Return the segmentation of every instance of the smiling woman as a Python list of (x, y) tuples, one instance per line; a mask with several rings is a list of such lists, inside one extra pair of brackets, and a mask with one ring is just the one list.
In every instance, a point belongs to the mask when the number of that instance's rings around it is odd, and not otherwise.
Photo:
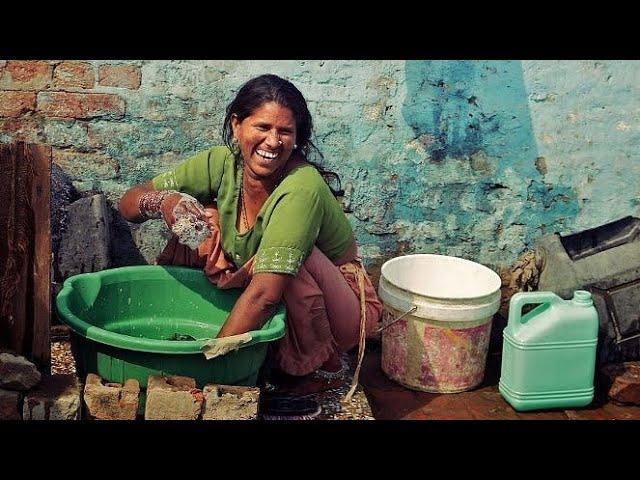
[(287, 330), (284, 338), (278, 342), (271, 358), (273, 366), (290, 375), (303, 376), (318, 370), (335, 374), (344, 369), (339, 354), (363, 342), (366, 334), (374, 332), (379, 322), (382, 306), (358, 256), (353, 230), (327, 181), (338, 176), (310, 161), (310, 153), (321, 154), (312, 142), (312, 119), (303, 95), (292, 83), (274, 75), (262, 75), (245, 83), (227, 108), (223, 128), (224, 146), (216, 146), (188, 158), (173, 169), (127, 191), (120, 202), (120, 213), (129, 221), (142, 222), (149, 218), (163, 218), (176, 235), (175, 225), (191, 222), (195, 228), (206, 223), (205, 238), (197, 246), (185, 244), (184, 236), (174, 235), (158, 259), (158, 263), (201, 267), (216, 288), (245, 288), (217, 337), (237, 337), (240, 343), (247, 332), (260, 328), (276, 304), (283, 300), (287, 311)]

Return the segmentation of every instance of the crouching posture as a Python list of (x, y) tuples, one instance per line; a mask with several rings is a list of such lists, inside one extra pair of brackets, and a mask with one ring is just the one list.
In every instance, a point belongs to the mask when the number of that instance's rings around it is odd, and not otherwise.
[(218, 338), (234, 337), (261, 327), (277, 302), (284, 301), (287, 311), (286, 334), (274, 347), (272, 364), (289, 375), (302, 376), (316, 371), (335, 372), (342, 368), (340, 354), (359, 344), (378, 327), (382, 306), (359, 258), (353, 231), (328, 183), (336, 175), (311, 162), (310, 153), (319, 151), (311, 141), (312, 119), (303, 96), (293, 84), (274, 75), (262, 75), (247, 82), (227, 108), (223, 129), (224, 145), (212, 147), (189, 158), (173, 169), (127, 191), (120, 201), (120, 213), (129, 221), (142, 222), (150, 218), (163, 218), (174, 234), (157, 263), (203, 268), (206, 275), (217, 288), (245, 288), (219, 333)]

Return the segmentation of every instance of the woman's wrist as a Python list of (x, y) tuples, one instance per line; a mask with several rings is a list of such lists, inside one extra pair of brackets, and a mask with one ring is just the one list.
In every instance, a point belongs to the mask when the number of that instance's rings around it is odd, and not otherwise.
[(170, 195), (175, 194), (179, 194), (179, 192), (172, 190), (162, 190), (160, 191), (152, 190), (141, 195), (138, 203), (138, 207), (140, 214), (140, 216), (146, 219), (157, 219), (162, 218), (162, 214), (161, 209), (163, 201)]

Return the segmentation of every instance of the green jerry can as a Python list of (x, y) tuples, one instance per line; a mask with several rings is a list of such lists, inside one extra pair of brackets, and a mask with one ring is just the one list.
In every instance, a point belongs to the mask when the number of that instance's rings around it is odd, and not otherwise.
[[(499, 384), (499, 392), (515, 410), (522, 411), (555, 408), (581, 407), (591, 403), (594, 395), (594, 379), (598, 331), (598, 316), (589, 291), (576, 290), (571, 300), (565, 300), (552, 292), (526, 292), (514, 294), (510, 302), (508, 324), (503, 333), (503, 343), (501, 373)], [(541, 304), (523, 316), (522, 307), (528, 304)]]

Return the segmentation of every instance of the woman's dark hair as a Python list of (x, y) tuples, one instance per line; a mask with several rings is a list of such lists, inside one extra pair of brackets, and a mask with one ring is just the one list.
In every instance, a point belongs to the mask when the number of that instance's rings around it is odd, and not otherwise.
[[(309, 163), (316, 167), (335, 196), (342, 195), (340, 179), (337, 173), (325, 169), (319, 164), (324, 158), (320, 151), (311, 140), (313, 129), (312, 118), (303, 95), (291, 82), (272, 74), (264, 74), (248, 81), (241, 87), (233, 101), (226, 107), (226, 114), (223, 125), (223, 142), (234, 153), (233, 136), (231, 120), (234, 113), (240, 121), (242, 121), (267, 102), (274, 102), (291, 110), (296, 122), (296, 151)], [(331, 185), (332, 181), (337, 181), (338, 188), (336, 189)], [(313, 162), (310, 158), (312, 154), (319, 159)]]

